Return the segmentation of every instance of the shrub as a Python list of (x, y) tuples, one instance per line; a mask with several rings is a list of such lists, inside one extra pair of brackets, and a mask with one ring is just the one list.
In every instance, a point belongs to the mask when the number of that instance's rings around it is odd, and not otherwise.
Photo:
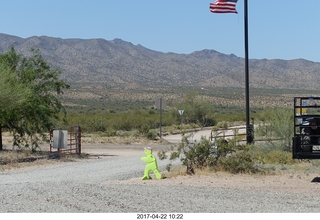
[(150, 127), (148, 124), (145, 123), (139, 126), (139, 132), (144, 135), (149, 133)]
[(291, 142), (293, 134), (293, 130), (292, 126), (293, 122), (293, 118), (292, 109), (290, 108), (273, 108), (271, 109), (267, 109), (262, 112), (260, 116), (260, 120), (263, 122), (265, 126), (260, 126), (256, 129), (258, 134), (259, 133), (263, 135), (268, 138), (278, 138), (282, 139), (281, 142), (282, 149), (289, 152), (291, 151)]
[(292, 159), (292, 155), (290, 152), (278, 150), (274, 150), (276, 151), (271, 151), (267, 154), (263, 154), (258, 157), (257, 159), (258, 161), (263, 163), (264, 164), (292, 164), (296, 162)]
[(152, 140), (156, 140), (157, 136), (157, 134), (155, 132), (151, 131), (149, 131), (146, 135), (147, 139)]
[[(250, 152), (251, 146), (247, 145), (237, 145), (237, 141), (234, 139), (227, 141), (223, 139), (220, 139), (214, 144), (207, 139), (202, 136), (200, 142), (191, 143), (188, 139), (191, 136), (182, 136), (182, 142), (178, 146), (172, 147), (170, 156), (170, 160), (180, 159), (183, 165), (187, 167), (187, 174), (191, 171), (193, 172), (195, 168), (200, 169), (200, 170), (205, 168), (218, 169), (234, 173), (252, 173), (263, 172), (263, 170), (255, 164), (254, 158)], [(166, 151), (161, 151), (157, 154), (160, 159), (166, 159)]]
[(108, 129), (107, 131), (107, 135), (110, 137), (117, 136), (117, 131), (112, 129)]
[(224, 170), (235, 174), (238, 173), (257, 173), (262, 172), (262, 169), (261, 169), (255, 164), (253, 159), (249, 153), (245, 151), (243, 152), (238, 152), (235, 154), (229, 157), (225, 157), (220, 159), (219, 162), (219, 167), (220, 167)]
[(263, 164), (292, 164), (296, 162), (298, 161), (292, 159), (292, 153), (285, 150), (283, 146), (284, 145), (280, 143), (278, 144), (270, 143), (267, 143), (263, 144), (257, 145), (251, 148), (251, 153), (256, 161)]

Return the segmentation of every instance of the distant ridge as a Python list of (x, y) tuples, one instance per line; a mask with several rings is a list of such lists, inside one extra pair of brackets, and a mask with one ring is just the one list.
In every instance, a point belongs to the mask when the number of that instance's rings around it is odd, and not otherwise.
[[(236, 56), (234, 54), (226, 55), (213, 50), (206, 49), (188, 54), (166, 53), (156, 51), (118, 39), (111, 40), (99, 39), (64, 39), (45, 36), (35, 36), (24, 38), (0, 33), (0, 52), (7, 52), (11, 45), (15, 47), (18, 52), (26, 55), (30, 54), (30, 48), (38, 49), (51, 65), (62, 70), (62, 78), (68, 82), (77, 83), (102, 83), (109, 87), (151, 87), (174, 86), (219, 87), (244, 87), (244, 59)], [(251, 59), (249, 63), (250, 87), (255, 88), (309, 89), (318, 89), (320, 84), (320, 63), (301, 59), (292, 60), (268, 59)]]

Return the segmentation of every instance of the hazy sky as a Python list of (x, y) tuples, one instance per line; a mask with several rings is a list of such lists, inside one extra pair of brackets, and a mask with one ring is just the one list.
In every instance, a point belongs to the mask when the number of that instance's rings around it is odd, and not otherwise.
[[(83, 39), (100, 38), (111, 40), (117, 38), (158, 51), (180, 53), (186, 54), (205, 49), (212, 49), (225, 54), (233, 54), (244, 58), (244, 0), (239, 0), (236, 7), (239, 14), (214, 14), (209, 11), (210, 0), (0, 0), (1, 12), (0, 33), (13, 35), (24, 38), (35, 36), (46, 36), (62, 38), (79, 38)], [(249, 35), (249, 59), (283, 59), (288, 60), (300, 58), (320, 62), (320, 1), (278, 0), (248, 0)]]

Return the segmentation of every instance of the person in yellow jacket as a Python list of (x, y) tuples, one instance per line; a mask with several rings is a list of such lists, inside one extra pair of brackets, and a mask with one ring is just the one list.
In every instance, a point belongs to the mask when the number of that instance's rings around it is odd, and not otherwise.
[(144, 176), (142, 177), (142, 181), (143, 180), (153, 179), (150, 176), (150, 171), (153, 171), (157, 179), (162, 179), (162, 176), (158, 169), (158, 167), (156, 159), (152, 154), (152, 148), (150, 147), (146, 147), (144, 150), (145, 155), (146, 155), (145, 157), (141, 157), (141, 160), (147, 164), (144, 171)]

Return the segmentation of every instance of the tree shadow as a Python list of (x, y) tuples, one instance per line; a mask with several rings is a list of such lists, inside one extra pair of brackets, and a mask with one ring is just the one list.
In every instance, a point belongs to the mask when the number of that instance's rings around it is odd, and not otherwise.
[(92, 158), (90, 159), (94, 158), (101, 159), (101, 158), (110, 157), (118, 156), (120, 155), (112, 154), (88, 154), (88, 158)]
[(310, 182), (315, 182), (320, 183), (320, 177), (316, 177)]

